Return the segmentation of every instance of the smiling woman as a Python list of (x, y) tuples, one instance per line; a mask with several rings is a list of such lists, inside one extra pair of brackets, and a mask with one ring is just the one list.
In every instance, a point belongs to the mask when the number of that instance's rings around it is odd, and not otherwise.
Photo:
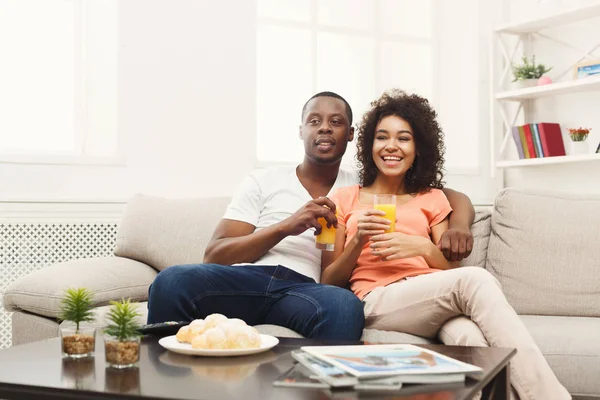
[[(372, 103), (374, 107), (365, 114), (359, 126), (357, 159), (360, 164), (359, 172), (362, 184), (367, 187), (374, 182), (378, 172), (378, 161), (383, 162), (382, 155), (406, 158), (405, 169), (401, 172), (406, 175), (405, 184), (407, 193), (417, 192), (429, 187), (441, 188), (443, 183), (444, 146), (442, 129), (437, 121), (437, 114), (426, 99), (414, 94), (410, 95), (402, 91), (391, 91)], [(387, 164), (380, 164), (385, 168)]]
[[(365, 328), (397, 331), (430, 338), (437, 337), (438, 332), (446, 322), (457, 316), (467, 316), (477, 328), (476, 337), (482, 337), (491, 346), (517, 348), (517, 354), (510, 366), (511, 382), (521, 398), (547, 398), (566, 399), (571, 398), (558, 380), (520, 318), (509, 304), (497, 280), (484, 268), (462, 266), (445, 258), (441, 250), (441, 239), (449, 230), (449, 218), (452, 208), (442, 189), (443, 136), (434, 111), (425, 98), (397, 90), (386, 93), (374, 102), (358, 128), (359, 155), (362, 185), (339, 188), (329, 196), (336, 206), (338, 227), (333, 251), (322, 255), (322, 283), (350, 288), (364, 303)], [(373, 207), (373, 197), (382, 194), (395, 194), (395, 225), (393, 231), (382, 210)]]

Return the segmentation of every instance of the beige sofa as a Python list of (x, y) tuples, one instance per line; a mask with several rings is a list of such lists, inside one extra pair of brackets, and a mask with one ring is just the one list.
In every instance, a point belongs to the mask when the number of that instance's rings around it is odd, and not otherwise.
[[(600, 396), (600, 268), (600, 198), (535, 192), (507, 188), (498, 194), (493, 209), (479, 209), (472, 230), (475, 237), (475, 251), (461, 264), (485, 267), (500, 281), (508, 299), (530, 331), (558, 377), (573, 395)], [(62, 292), (68, 287), (86, 287), (93, 290), (97, 309), (97, 318), (93, 325), (102, 326), (108, 301), (125, 297), (141, 302), (145, 318), (148, 287), (159, 271), (172, 265), (201, 262), (206, 245), (229, 200), (224, 198), (185, 200), (169, 200), (137, 195), (129, 203), (119, 229), (114, 257), (74, 260), (39, 270), (14, 282), (5, 292), (3, 304), (12, 314), (13, 345), (59, 336), (59, 326), (55, 320)], [(426, 339), (402, 333), (365, 330), (363, 340), (379, 342), (429, 343)], [(298, 336), (295, 332), (281, 327), (265, 325), (258, 328), (263, 332), (281, 336)]]

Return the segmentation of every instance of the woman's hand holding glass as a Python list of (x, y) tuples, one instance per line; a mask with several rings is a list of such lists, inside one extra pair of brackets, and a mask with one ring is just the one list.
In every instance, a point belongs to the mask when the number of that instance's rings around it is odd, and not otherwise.
[(373, 255), (380, 256), (385, 261), (428, 255), (434, 246), (430, 239), (419, 236), (406, 234), (399, 232), (386, 233), (376, 235), (369, 238), (372, 242), (370, 245)]
[(363, 245), (369, 241), (372, 236), (382, 234), (390, 228), (390, 221), (384, 218), (385, 212), (379, 210), (371, 209), (366, 211), (358, 218), (356, 239)]

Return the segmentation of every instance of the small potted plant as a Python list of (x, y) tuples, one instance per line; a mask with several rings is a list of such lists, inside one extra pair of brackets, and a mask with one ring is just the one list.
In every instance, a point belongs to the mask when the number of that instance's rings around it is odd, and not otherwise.
[(588, 154), (588, 148), (586, 140), (592, 128), (586, 128), (580, 127), (578, 128), (570, 128), (568, 129), (571, 140), (571, 150), (570, 154)]
[(79, 325), (83, 322), (92, 322), (95, 318), (93, 309), (92, 293), (88, 290), (84, 288), (69, 288), (66, 291), (60, 307), (59, 320), (73, 322), (60, 328), (62, 349), (62, 357), (79, 358), (93, 356), (95, 348), (95, 328), (91, 327), (83, 327)]
[(119, 369), (133, 367), (137, 366), (139, 359), (140, 339), (141, 335), (138, 331), (140, 325), (135, 318), (142, 315), (138, 312), (136, 303), (132, 303), (128, 300), (114, 301), (110, 302), (111, 306), (106, 317), (108, 323), (104, 330), (105, 336), (105, 355), (108, 366)]
[(516, 82), (516, 86), (521, 88), (534, 86), (538, 84), (538, 81), (545, 73), (549, 72), (552, 68), (548, 68), (542, 64), (536, 64), (535, 57), (533, 55), (530, 63), (526, 56), (522, 56), (522, 64), (517, 64), (513, 63), (512, 66), (514, 78), (512, 82)]

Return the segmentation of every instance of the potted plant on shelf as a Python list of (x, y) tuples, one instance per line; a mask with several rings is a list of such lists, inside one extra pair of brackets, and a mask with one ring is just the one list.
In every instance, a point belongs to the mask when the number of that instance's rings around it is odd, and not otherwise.
[(127, 368), (137, 366), (139, 360), (140, 334), (138, 331), (140, 324), (135, 319), (141, 315), (137, 309), (137, 303), (132, 303), (128, 300), (114, 301), (110, 302), (111, 306), (106, 317), (108, 324), (104, 329), (105, 337), (105, 355), (108, 366), (116, 368)]
[(94, 355), (95, 345), (95, 328), (91, 327), (83, 327), (79, 324), (83, 322), (91, 322), (95, 319), (93, 309), (92, 293), (88, 290), (84, 288), (70, 288), (65, 291), (65, 295), (61, 303), (59, 317), (59, 321), (69, 321), (73, 323), (60, 327), (62, 350), (63, 357), (74, 358), (80, 358)]
[(578, 128), (570, 128), (568, 129), (571, 140), (571, 150), (570, 154), (588, 154), (588, 148), (586, 140), (592, 128), (584, 128), (580, 127)]
[[(514, 78), (512, 82), (516, 82), (516, 86), (520, 88), (535, 86), (538, 84), (538, 80), (546, 73), (550, 71), (553, 68), (548, 68), (542, 64), (536, 64), (535, 57), (533, 55), (530, 63), (526, 56), (522, 56), (522, 64), (512, 64)], [(551, 79), (547, 79), (544, 83), (551, 83)]]

